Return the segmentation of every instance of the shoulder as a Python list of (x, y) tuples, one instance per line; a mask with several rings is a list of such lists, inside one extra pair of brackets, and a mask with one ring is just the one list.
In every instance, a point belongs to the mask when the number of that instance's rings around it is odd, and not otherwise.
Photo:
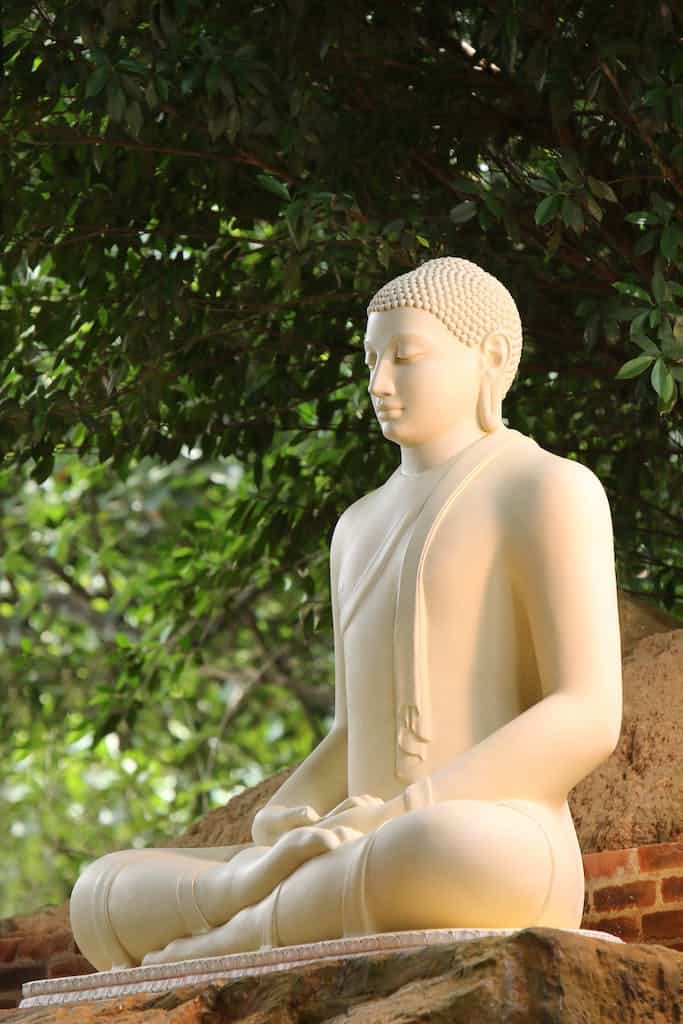
[(579, 462), (552, 454), (525, 437), (526, 444), (517, 446), (514, 459), (510, 460), (507, 473), (508, 485), (502, 505), (513, 538), (535, 536), (542, 527), (543, 535), (550, 536), (554, 533), (582, 532), (605, 525), (611, 530), (611, 518), (606, 494), (600, 480), (590, 469)]
[(354, 536), (359, 527), (378, 503), (385, 489), (389, 485), (395, 474), (391, 475), (383, 485), (367, 493), (347, 507), (338, 519), (333, 532), (331, 545), (333, 549), (343, 548), (347, 540)]

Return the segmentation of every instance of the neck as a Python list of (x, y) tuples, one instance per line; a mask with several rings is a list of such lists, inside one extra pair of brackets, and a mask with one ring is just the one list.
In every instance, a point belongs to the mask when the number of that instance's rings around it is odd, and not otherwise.
[(481, 429), (477, 423), (465, 423), (453, 428), (446, 434), (418, 446), (411, 447), (401, 446), (401, 472), (405, 475), (414, 475), (435, 467), (444, 463), (457, 455), (471, 444), (485, 436), (486, 432)]

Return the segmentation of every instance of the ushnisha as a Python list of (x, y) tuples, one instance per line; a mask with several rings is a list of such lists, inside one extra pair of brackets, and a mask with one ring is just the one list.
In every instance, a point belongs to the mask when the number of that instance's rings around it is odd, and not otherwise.
[(127, 851), (107, 855), (88, 867), (76, 884), (71, 903), (72, 926), (81, 951), (100, 969), (193, 958), (386, 931), (447, 927), (579, 927), (584, 897), (580, 850), (566, 800), (568, 791), (607, 757), (617, 743), (621, 714), (620, 652), (610, 513), (602, 487), (588, 468), (553, 455), (502, 423), (501, 403), (515, 375), (521, 351), (521, 326), (515, 303), (499, 281), (466, 259), (434, 259), (386, 284), (370, 302), (365, 347), (371, 401), (383, 435), (400, 448), (400, 466), (382, 485), (347, 508), (336, 526), (331, 547), (331, 586), (335, 652), (335, 715), (333, 729), (255, 817), (252, 845), (227, 848)]

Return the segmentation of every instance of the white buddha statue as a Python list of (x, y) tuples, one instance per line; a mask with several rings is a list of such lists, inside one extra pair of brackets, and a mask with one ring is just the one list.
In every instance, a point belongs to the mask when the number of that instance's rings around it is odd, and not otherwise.
[(549, 453), (502, 422), (501, 402), (515, 375), (521, 350), (521, 327), (514, 301), (498, 280), (464, 259), (435, 259), (385, 285), (370, 303), (365, 346), (371, 401), (384, 436), (400, 448), (400, 465), (387, 481), (346, 510), (336, 526), (330, 555), (335, 650), (335, 719), (330, 733), (255, 817), (252, 845), (229, 848), (128, 851), (107, 855), (87, 868), (74, 889), (70, 913), (78, 945), (98, 969), (208, 956), (347, 936), (417, 928), (580, 926), (584, 891), (581, 855), (567, 803), (568, 791), (607, 757), (617, 743), (621, 714), (620, 651), (610, 514), (602, 486), (587, 468)]

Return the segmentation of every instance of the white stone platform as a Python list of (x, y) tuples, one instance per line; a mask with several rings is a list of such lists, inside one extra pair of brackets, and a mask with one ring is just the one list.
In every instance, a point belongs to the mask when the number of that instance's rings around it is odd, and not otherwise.
[[(206, 982), (222, 981), (286, 969), (292, 966), (340, 958), (358, 957), (370, 953), (414, 950), (428, 946), (470, 941), (489, 936), (505, 937), (516, 934), (522, 929), (435, 929), (387, 933), (278, 948), (269, 948), (250, 953), (236, 954), (78, 976), (29, 982), (24, 984), (21, 1008), (64, 1004), (121, 997), (141, 993), (163, 992), (177, 987)], [(619, 938), (604, 932), (573, 929), (572, 934), (608, 941), (621, 942)]]

